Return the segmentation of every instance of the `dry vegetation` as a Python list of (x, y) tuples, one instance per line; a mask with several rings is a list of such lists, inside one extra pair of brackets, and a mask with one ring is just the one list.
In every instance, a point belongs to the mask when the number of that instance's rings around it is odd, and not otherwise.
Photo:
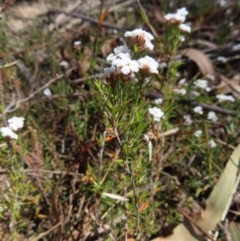
[[(0, 24), (0, 68), (1, 126), (6, 126), (6, 120), (13, 116), (23, 116), (25, 120), (24, 128), (18, 132), (19, 140), (15, 141), (0, 137), (0, 240), (7, 241), (41, 241), (148, 240), (190, 241), (199, 240), (240, 241), (238, 176), (239, 150), (230, 158), (231, 154), (240, 142), (240, 6), (238, 1), (228, 1), (223, 5), (214, 0), (202, 1), (183, 0), (167, 1), (163, 0), (141, 1), (142, 11), (138, 2), (134, 0), (123, 1), (61, 0), (40, 0), (36, 1), (17, 1), (3, 12)], [(138, 146), (133, 145), (130, 153), (131, 177), (124, 166), (125, 147), (119, 145), (118, 137), (106, 119), (106, 109), (104, 97), (95, 84), (107, 63), (106, 58), (116, 46), (123, 44), (125, 31), (141, 28), (150, 32), (154, 29), (159, 39), (155, 37), (155, 48), (149, 54), (160, 62), (168, 63), (155, 76), (141, 100), (146, 104), (140, 115), (146, 119), (146, 126), (139, 128)], [(180, 47), (174, 52), (164, 38), (166, 31), (165, 14), (185, 6), (190, 11), (186, 21), (191, 23), (192, 30)], [(153, 102), (147, 98), (159, 94), (164, 97), (163, 109), (167, 117), (158, 125), (152, 123), (147, 113)], [(123, 114), (126, 127), (120, 123), (118, 131), (121, 140), (127, 145), (132, 146), (131, 132), (134, 126), (127, 126), (128, 115), (134, 110), (128, 105)], [(192, 95), (193, 84), (198, 78), (207, 80), (210, 91), (198, 90), (199, 96)], [(220, 102), (216, 97), (217, 93), (235, 97), (235, 101)], [(210, 111), (214, 111), (218, 118), (215, 122), (207, 118)], [(220, 232), (216, 240), (208, 233), (209, 229)], [(189, 126), (185, 124), (184, 115), (191, 115), (192, 122)], [(203, 114), (199, 115), (192, 110), (197, 106), (203, 107)], [(187, 92), (184, 96), (173, 91), (184, 87)], [(45, 88), (50, 88), (51, 95), (44, 95)], [(186, 78), (186, 83), (179, 86), (179, 80)], [(198, 138), (195, 134), (199, 129), (203, 132)], [(105, 193), (119, 195), (110, 198)], [(211, 147), (210, 140), (215, 142), (216, 147)], [(151, 24), (143, 16), (143, 9)], [(191, 234), (186, 231), (181, 227), (187, 227)], [(222, 182), (216, 185), (220, 177)], [(226, 217), (222, 214), (226, 208)], [(79, 46), (76, 41), (82, 41)]]

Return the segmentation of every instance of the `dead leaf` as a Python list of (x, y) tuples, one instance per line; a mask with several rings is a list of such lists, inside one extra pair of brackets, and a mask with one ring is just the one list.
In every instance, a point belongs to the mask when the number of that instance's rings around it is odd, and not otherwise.
[(218, 46), (216, 45), (218, 44), (213, 43), (213, 42), (202, 39), (195, 39), (191, 40), (188, 44), (189, 46), (200, 45), (205, 46), (212, 50), (216, 50)]
[(167, 21), (166, 20), (164, 16), (165, 15), (163, 11), (161, 11), (156, 5), (153, 10), (155, 18), (162, 24), (163, 24)]
[(13, 148), (19, 155), (23, 156), (28, 164), (29, 165), (32, 167), (37, 168), (35, 169), (40, 169), (41, 167), (41, 166), (38, 162), (37, 160), (36, 160), (31, 156), (27, 154), (25, 154), (24, 150), (20, 147), (22, 146), (17, 145), (15, 142), (11, 142), (11, 144)]
[(238, 79), (237, 81), (236, 81), (229, 79), (223, 75), (220, 76), (221, 80), (222, 81), (223, 81), (229, 89), (230, 91), (236, 98), (240, 99), (240, 88)]
[(84, 59), (78, 63), (80, 63), (80, 65), (81, 69), (85, 72), (87, 72), (89, 70), (90, 66), (90, 61), (89, 61), (91, 58), (93, 54), (92, 51), (92, 49), (87, 46), (84, 46), (84, 50), (83, 51), (84, 55)]
[(240, 227), (239, 223), (231, 222), (229, 225), (230, 229), (229, 227), (229, 232), (231, 236), (232, 239), (230, 240), (235, 241), (239, 241), (240, 239)]
[[(183, 223), (179, 224), (173, 231), (173, 234), (165, 238), (163, 237), (159, 237), (150, 241), (201, 241), (205, 239), (205, 234), (212, 230), (216, 227), (217, 223), (224, 219), (231, 202), (234, 193), (235, 193), (238, 186), (240, 177), (238, 171), (239, 164), (240, 160), (240, 143), (235, 149), (232, 154), (228, 161), (228, 162), (219, 179), (206, 202), (206, 210), (204, 210), (202, 218), (198, 216), (193, 217), (194, 219), (194, 223), (185, 218)], [(236, 231), (233, 232), (236, 234)]]
[(238, 172), (240, 160), (240, 145), (237, 146), (233, 152), (227, 163), (225, 168), (222, 173), (218, 181), (215, 185), (211, 193), (206, 202), (206, 209), (204, 212), (204, 218), (197, 222), (200, 227), (206, 231), (211, 230), (215, 228), (218, 222), (225, 219), (225, 216), (231, 203), (231, 201), (238, 185), (239, 181), (239, 176)]
[(101, 49), (102, 54), (105, 56), (109, 55), (113, 50), (114, 48), (118, 46), (119, 42), (119, 38), (117, 37), (113, 37), (115, 38), (112, 38), (106, 41), (105, 42), (102, 46)]
[(107, 16), (108, 12), (108, 8), (101, 14), (98, 24), (98, 26), (101, 27), (103, 23)]
[(209, 58), (206, 54), (199, 50), (194, 48), (187, 48), (180, 51), (179, 52), (179, 53), (187, 57), (196, 63), (196, 64), (199, 68), (203, 76), (211, 75), (215, 73), (214, 67), (211, 60)]
[(211, 87), (212, 90), (217, 90), (222, 94), (227, 94), (232, 93), (236, 98), (240, 99), (240, 75), (238, 74), (236, 74), (230, 79), (223, 75), (221, 75), (219, 76), (220, 82), (219, 84)]
[(112, 199), (115, 199), (121, 201), (129, 201), (129, 199), (127, 198), (116, 194), (103, 192), (102, 195), (108, 197)]

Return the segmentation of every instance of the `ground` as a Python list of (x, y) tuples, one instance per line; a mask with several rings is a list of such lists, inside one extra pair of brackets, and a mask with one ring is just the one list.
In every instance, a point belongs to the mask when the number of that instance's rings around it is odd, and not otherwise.
[[(141, 240), (168, 241), (201, 240), (240, 241), (239, 220), (239, 206), (238, 169), (240, 157), (240, 130), (239, 126), (240, 108), (240, 36), (239, 23), (240, 6), (238, 1), (164, 1), (117, 1), (63, 0), (15, 1), (6, 0), (3, 9), (0, 36), (0, 64), (1, 128), (10, 126), (8, 121), (13, 117), (24, 117), (23, 129), (13, 130), (17, 138), (12, 138), (1, 130), (0, 141), (0, 240), (46, 241)], [(175, 13), (179, 9), (189, 12), (182, 24), (192, 27), (190, 32), (178, 22), (167, 20), (166, 13)], [(135, 29), (143, 29), (152, 35), (154, 39), (142, 41), (139, 34), (135, 39), (123, 35)], [(109, 56), (120, 45), (128, 46), (131, 57), (118, 57), (114, 60), (109, 60)], [(145, 65), (150, 63), (151, 71), (140, 67), (140, 59), (150, 55)]]

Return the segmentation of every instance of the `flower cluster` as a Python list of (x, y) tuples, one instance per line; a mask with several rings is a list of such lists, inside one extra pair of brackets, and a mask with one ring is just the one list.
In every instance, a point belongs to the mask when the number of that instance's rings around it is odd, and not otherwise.
[(185, 121), (185, 122), (186, 125), (190, 125), (194, 122), (193, 121), (190, 115), (184, 115), (183, 117)]
[(187, 93), (186, 89), (182, 88), (178, 89), (174, 89), (175, 92), (181, 95), (185, 95)]
[(193, 109), (195, 113), (197, 113), (201, 115), (203, 114), (203, 110), (202, 106), (195, 106), (197, 107), (193, 107), (195, 108)]
[(152, 107), (154, 108), (149, 108), (149, 114), (153, 116), (154, 121), (155, 121), (159, 122), (161, 118), (165, 117), (164, 116), (164, 113), (161, 109), (157, 107)]
[(8, 137), (12, 139), (18, 139), (18, 135), (14, 132), (16, 131), (22, 128), (23, 128), (25, 119), (22, 117), (13, 117), (10, 119), (8, 119), (8, 126), (6, 127), (2, 127), (0, 128), (0, 132), (3, 137)]
[(177, 24), (179, 25), (179, 29), (184, 32), (191, 32), (191, 27), (188, 25), (184, 23), (186, 19), (187, 14), (188, 16), (188, 10), (187, 12), (186, 8), (180, 8), (182, 9), (178, 9), (176, 13), (169, 13), (164, 16), (168, 24)]
[(194, 133), (194, 137), (195, 135), (198, 139), (202, 134), (202, 130), (196, 130)]
[(52, 94), (50, 89), (48, 88), (47, 88), (43, 90), (43, 94), (46, 96), (51, 96)]
[(219, 94), (217, 95), (216, 96), (216, 97), (219, 101), (220, 102), (228, 101), (235, 102), (235, 98), (231, 95)]
[[(203, 79), (196, 79), (198, 80), (194, 81), (192, 87), (195, 89), (201, 89), (207, 92), (211, 91), (211, 89), (208, 84), (208, 81)], [(175, 89), (173, 90), (177, 93), (181, 95), (185, 95), (187, 92), (185, 88), (183, 87), (186, 87), (186, 79), (184, 78), (185, 79), (180, 79), (178, 82), (178, 86), (182, 88)], [(209, 120), (213, 122), (217, 122), (218, 121), (218, 117), (214, 111), (210, 111), (207, 115), (207, 120)], [(235, 100), (232, 96), (222, 95), (223, 94), (215, 96), (219, 99), (220, 102), (225, 101), (233, 101)], [(185, 115), (186, 116), (183, 116), (185, 126), (186, 125), (191, 125), (193, 122), (190, 115)], [(195, 106), (193, 109), (194, 112), (200, 115), (202, 115), (204, 114), (203, 107), (201, 106)], [(193, 89), (190, 93), (194, 96), (198, 96), (201, 94)]]
[[(196, 89), (202, 89), (207, 92), (211, 91), (211, 89), (208, 85), (208, 81), (203, 79), (197, 79), (193, 84), (193, 88)], [(181, 95), (185, 95), (187, 92), (186, 88), (183, 88), (187, 86), (186, 81), (186, 79), (182, 79), (180, 80), (179, 80), (178, 84), (181, 88), (174, 89), (175, 92)], [(194, 90), (193, 89), (190, 93), (194, 96), (199, 96), (200, 94), (200, 93)]]
[(208, 92), (212, 90), (211, 89), (208, 85), (208, 81), (203, 79), (199, 79), (194, 82), (194, 87), (196, 88), (200, 88)]
[(215, 141), (211, 139), (210, 139), (208, 143), (209, 144), (211, 148), (215, 148), (217, 145)]
[(152, 43), (151, 44), (151, 40), (153, 40), (153, 35), (141, 29), (136, 29), (132, 31), (127, 31), (124, 36), (127, 37), (131, 37), (131, 40), (134, 46), (136, 46), (139, 50), (146, 49), (153, 50), (154, 47)]
[(182, 9), (178, 9), (176, 13), (169, 13), (164, 16), (167, 21), (173, 23), (181, 23), (185, 22), (186, 18), (187, 13), (188, 15), (188, 10), (187, 12), (186, 8), (180, 8)]
[(60, 66), (66, 68), (66, 70), (69, 66), (69, 63), (65, 61), (61, 61), (59, 64)]
[[(211, 148), (215, 148), (217, 146), (216, 142), (212, 139), (211, 138), (208, 142), (208, 143)], [(198, 138), (200, 138), (202, 135), (202, 130), (197, 130), (194, 132), (194, 136)]]
[(207, 119), (213, 121), (214, 122), (218, 121), (218, 118), (215, 112), (214, 111), (210, 111), (208, 114), (208, 115)]
[[(122, 45), (115, 48), (113, 52), (107, 57), (107, 61), (110, 62), (111, 66), (104, 68), (104, 72), (101, 77), (108, 79), (113, 77), (117, 75), (122, 75), (123, 79), (128, 77), (129, 78), (134, 78), (136, 73), (140, 73), (142, 77), (146, 78), (147, 77), (154, 73), (158, 73), (159, 63), (152, 58), (148, 56), (143, 57), (137, 60), (132, 58), (133, 56), (132, 52), (126, 45)], [(153, 45), (150, 41), (154, 38), (151, 34), (141, 29), (136, 29), (132, 31), (127, 31), (124, 36), (126, 37), (130, 37), (135, 49), (138, 51), (145, 49), (153, 50)]]

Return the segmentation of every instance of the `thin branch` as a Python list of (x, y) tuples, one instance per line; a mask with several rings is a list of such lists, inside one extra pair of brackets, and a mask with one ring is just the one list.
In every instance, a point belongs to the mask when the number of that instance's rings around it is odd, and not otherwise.
[[(85, 21), (87, 21), (89, 22), (97, 25), (99, 21), (98, 19), (90, 17), (80, 13), (67, 12), (62, 10), (51, 10), (47, 13), (51, 14), (52, 13), (59, 13), (63, 14), (76, 18), (80, 18)], [(109, 23), (105, 21), (103, 21), (102, 24), (102, 26), (109, 28), (114, 29), (121, 31), (123, 30), (127, 30), (128, 29), (114, 24)]]
[(59, 222), (51, 228), (45, 232), (41, 233), (36, 237), (28, 239), (30, 240), (28, 241), (37, 241), (48, 235), (50, 233), (60, 225), (62, 225), (63, 222), (61, 221)]
[(193, 218), (185, 211), (179, 208), (177, 208), (178, 212), (180, 212), (185, 218), (199, 229), (207, 238), (213, 241), (215, 241), (213, 237), (211, 236), (199, 226)]
[[(35, 95), (47, 88), (47, 87), (53, 83), (69, 74), (74, 70), (77, 68), (75, 67), (73, 67), (69, 69), (64, 73), (51, 80), (41, 87), (32, 93), (26, 98), (16, 101), (15, 106), (13, 109), (9, 109), (10, 104), (6, 109), (5, 109), (3, 113), (5, 114), (6, 113), (12, 112), (16, 110), (21, 104), (27, 102), (32, 99)], [(13, 104), (14, 103), (11, 103), (11, 107)]]
[(200, 106), (204, 108), (205, 109), (214, 111), (222, 114), (233, 115), (235, 116), (237, 113), (236, 111), (231, 110), (222, 108), (218, 106), (210, 105), (196, 102), (188, 100), (180, 100), (177, 102), (184, 105), (199, 106)]
[[(55, 175), (68, 175), (73, 176), (82, 177), (85, 175), (78, 173), (73, 172), (61, 171), (54, 171), (50, 170), (38, 169), (26, 169), (24, 170), (19, 170), (19, 172), (28, 173), (35, 172), (39, 172)], [(5, 171), (0, 171), (0, 175), (3, 174), (7, 174), (10, 172), (7, 170), (3, 170)]]
[(74, 69), (75, 71), (76, 67), (73, 67), (69, 69), (64, 73), (51, 80), (41, 87), (29, 95), (27, 98), (20, 100), (20, 103), (19, 104), (26, 102), (33, 98), (35, 95), (49, 87), (51, 84), (64, 77), (68, 74), (70, 74)]

